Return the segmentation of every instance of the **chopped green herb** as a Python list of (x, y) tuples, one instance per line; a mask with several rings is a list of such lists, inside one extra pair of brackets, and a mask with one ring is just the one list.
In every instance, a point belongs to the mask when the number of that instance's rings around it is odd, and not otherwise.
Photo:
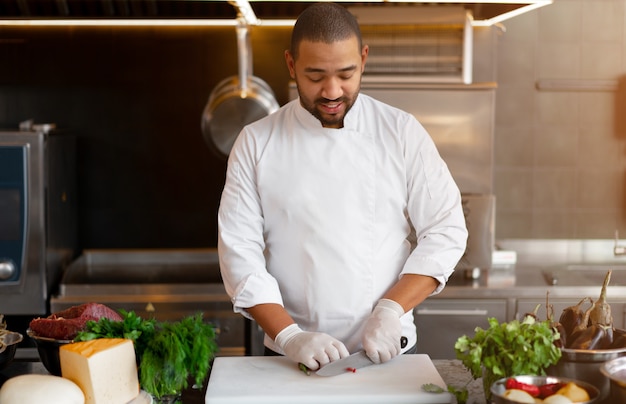
[(469, 392), (467, 388), (468, 387), (457, 388), (453, 386), (448, 386), (448, 391), (453, 394), (456, 398), (457, 402), (457, 404), (466, 404), (468, 400), (469, 396)]
[(424, 392), (435, 393), (443, 393), (445, 390), (441, 387), (433, 383), (426, 383), (421, 386), (422, 390), (426, 391)]
[(311, 374), (311, 370), (304, 364), (303, 363), (299, 363), (298, 365), (299, 369), (303, 372), (308, 376)]

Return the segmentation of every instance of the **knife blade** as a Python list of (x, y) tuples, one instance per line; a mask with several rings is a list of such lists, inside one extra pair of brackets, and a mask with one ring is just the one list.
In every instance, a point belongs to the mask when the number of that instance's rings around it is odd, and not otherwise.
[(348, 372), (353, 372), (357, 369), (365, 367), (374, 364), (365, 353), (364, 351), (360, 351), (347, 357), (330, 363), (317, 370), (316, 374), (320, 376), (334, 376)]
[[(357, 371), (355, 370), (361, 368), (375, 364), (369, 358), (363, 350), (362, 350), (347, 357), (330, 363), (324, 366), (315, 373), (320, 376), (335, 376), (344, 373)], [(407, 344), (408, 340), (405, 336), (401, 336), (401, 348), (405, 348)]]

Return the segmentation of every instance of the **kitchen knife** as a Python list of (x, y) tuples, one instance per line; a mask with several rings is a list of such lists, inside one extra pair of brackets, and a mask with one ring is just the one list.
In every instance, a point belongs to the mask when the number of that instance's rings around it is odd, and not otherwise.
[[(330, 363), (317, 370), (316, 374), (320, 376), (334, 376), (348, 372), (354, 372), (358, 369), (375, 364), (373, 363), (363, 350), (346, 357)], [(403, 336), (401, 339), (401, 347), (404, 348), (407, 344), (407, 338)]]
[(334, 376), (348, 372), (353, 372), (357, 369), (375, 364), (369, 358), (364, 351), (360, 351), (354, 354), (353, 354), (348, 357), (334, 361), (320, 368), (316, 373), (318, 376)]

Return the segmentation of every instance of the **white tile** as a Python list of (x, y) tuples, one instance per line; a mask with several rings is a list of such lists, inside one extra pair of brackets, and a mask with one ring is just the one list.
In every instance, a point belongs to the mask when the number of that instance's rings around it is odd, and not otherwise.
[(538, 78), (545, 79), (571, 79), (580, 77), (580, 47), (578, 43), (568, 42), (544, 42), (539, 45), (537, 61), (538, 61)]
[(517, 211), (522, 211), (532, 206), (532, 184), (533, 174), (532, 170), (526, 169), (508, 169), (499, 169), (495, 178), (496, 201), (498, 209)]
[(583, 10), (583, 1), (579, 0), (562, 0), (556, 1), (552, 4), (538, 9), (539, 14), (538, 18), (539, 24), (539, 37), (541, 41), (578, 41), (581, 37), (581, 25)]
[(536, 112), (538, 119), (538, 123), (543, 124), (552, 124), (550, 125), (563, 124), (568, 125), (577, 124), (578, 120), (579, 96), (576, 92), (539, 92), (536, 97)]
[(519, 86), (523, 86), (527, 83), (533, 83), (535, 79), (535, 68), (536, 64), (535, 51), (535, 42), (521, 42), (516, 42), (500, 43), (498, 50), (497, 68), (499, 85)]
[(533, 184), (533, 207), (537, 209), (563, 210), (576, 208), (577, 182), (576, 169), (542, 169), (535, 172)]
[(610, 169), (589, 169), (580, 171), (578, 190), (579, 188), (578, 203), (581, 208), (594, 209), (623, 209), (624, 204), (623, 185), (626, 178), (622, 170), (608, 168)]
[(579, 96), (580, 104), (580, 108), (579, 121), (581, 125), (596, 124), (602, 126), (613, 125), (616, 114), (616, 93), (611, 91), (591, 91), (589, 92), (581, 92)]
[(533, 87), (529, 86), (522, 88), (514, 88), (502, 86), (497, 89), (496, 98), (496, 124), (513, 125), (532, 125), (535, 118), (532, 111), (535, 111), (535, 91)]
[(584, 7), (584, 11), (582, 14), (582, 37), (584, 40), (607, 41), (621, 41), (624, 33), (624, 16), (625, 4), (624, 0), (611, 0), (599, 1), (595, 0), (585, 2)]
[(557, 210), (543, 211), (534, 211), (532, 217), (532, 238), (565, 239), (574, 238), (576, 234), (576, 222), (570, 218), (572, 214), (570, 211)]
[(608, 168), (619, 168), (624, 148), (624, 140), (619, 137), (614, 131), (614, 126), (610, 124), (602, 125), (594, 124), (592, 125), (581, 125), (579, 132), (579, 149), (578, 166), (580, 169), (597, 168), (601, 167)]
[(533, 134), (533, 129), (532, 125), (519, 125), (515, 126), (503, 125), (496, 128), (495, 141), (495, 162), (496, 166), (505, 167), (532, 167), (534, 160)]
[(581, 46), (581, 53), (580, 74), (582, 78), (593, 79), (617, 79), (624, 71), (622, 62), (623, 60), (624, 44), (617, 42), (583, 42)]
[(538, 127), (534, 142), (535, 167), (545, 168), (543, 167), (562, 168), (567, 167), (572, 168), (576, 167), (578, 162), (579, 147), (578, 136), (578, 126), (569, 124), (561, 125), (547, 125)]

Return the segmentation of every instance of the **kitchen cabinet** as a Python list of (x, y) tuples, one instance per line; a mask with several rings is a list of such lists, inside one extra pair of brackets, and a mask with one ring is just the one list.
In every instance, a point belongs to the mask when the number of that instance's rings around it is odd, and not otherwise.
[(414, 310), (415, 321), (417, 328), (418, 335), (417, 352), (427, 354), (433, 359), (453, 359), (457, 357), (454, 349), (454, 345), (458, 338), (464, 335), (472, 336), (477, 325), (483, 328), (488, 328), (488, 318), (493, 317), (502, 322), (507, 320), (507, 307), (509, 303), (507, 299), (455, 299), (435, 298), (426, 300)]

